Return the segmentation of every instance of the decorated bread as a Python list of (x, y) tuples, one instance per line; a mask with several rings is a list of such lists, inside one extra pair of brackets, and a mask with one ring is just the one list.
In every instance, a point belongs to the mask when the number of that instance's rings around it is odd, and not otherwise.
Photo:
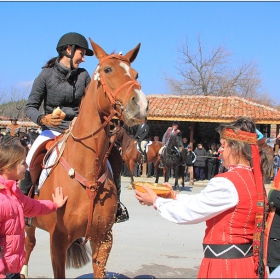
[(148, 187), (154, 191), (158, 196), (165, 198), (175, 198), (175, 195), (172, 189), (168, 187), (161, 184), (156, 183), (144, 182), (139, 182), (135, 181), (134, 184), (134, 188), (139, 191), (142, 192), (146, 192), (142, 186), (144, 185), (144, 186)]

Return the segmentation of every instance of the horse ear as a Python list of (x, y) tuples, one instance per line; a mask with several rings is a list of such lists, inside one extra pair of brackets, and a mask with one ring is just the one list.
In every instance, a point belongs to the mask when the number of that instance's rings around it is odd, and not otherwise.
[(92, 41), (90, 37), (89, 39), (90, 43), (91, 43), (94, 54), (97, 58), (99, 60), (105, 56), (107, 56), (107, 53), (97, 44)]
[(140, 42), (136, 47), (127, 53), (124, 57), (126, 57), (130, 62), (131, 63), (135, 60), (138, 54), (141, 44)]

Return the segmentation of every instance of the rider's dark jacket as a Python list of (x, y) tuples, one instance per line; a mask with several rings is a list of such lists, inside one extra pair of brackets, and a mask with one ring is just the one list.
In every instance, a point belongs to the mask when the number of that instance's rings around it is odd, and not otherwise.
[[(26, 116), (34, 122), (41, 126), (40, 120), (43, 115), (39, 110), (40, 107), (43, 101), (44, 103), (43, 107), (45, 115), (50, 114), (58, 105), (62, 111), (67, 115), (58, 127), (52, 127), (42, 126), (42, 130), (50, 129), (55, 131), (62, 132), (69, 127), (69, 123), (73, 120), (74, 117), (78, 115), (80, 102), (84, 94), (85, 89), (88, 85), (91, 79), (87, 71), (83, 67), (73, 71), (63, 65), (57, 60), (52, 68), (43, 68), (40, 74), (34, 81), (25, 109)], [(70, 78), (68, 77), (71, 72)]]
[(134, 139), (135, 139), (139, 142), (143, 141), (144, 140), (148, 140), (149, 132), (149, 126), (145, 123), (143, 127), (142, 128), (142, 124), (141, 123), (138, 127), (138, 129), (134, 137)]

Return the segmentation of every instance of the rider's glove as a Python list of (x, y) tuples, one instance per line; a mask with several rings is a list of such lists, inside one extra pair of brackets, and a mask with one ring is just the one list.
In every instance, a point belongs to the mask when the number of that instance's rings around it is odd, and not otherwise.
[(61, 116), (49, 114), (48, 115), (42, 116), (40, 120), (40, 122), (42, 125), (51, 126), (57, 127), (58, 126), (61, 124), (62, 120), (60, 117)]

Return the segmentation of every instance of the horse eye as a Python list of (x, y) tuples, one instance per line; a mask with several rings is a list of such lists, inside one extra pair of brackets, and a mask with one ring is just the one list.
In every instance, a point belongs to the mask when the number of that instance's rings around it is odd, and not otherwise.
[(112, 69), (109, 67), (108, 67), (103, 70), (105, 71), (103, 72), (108, 73), (112, 72)]
[(137, 73), (135, 79), (136, 81), (139, 77), (139, 75)]

